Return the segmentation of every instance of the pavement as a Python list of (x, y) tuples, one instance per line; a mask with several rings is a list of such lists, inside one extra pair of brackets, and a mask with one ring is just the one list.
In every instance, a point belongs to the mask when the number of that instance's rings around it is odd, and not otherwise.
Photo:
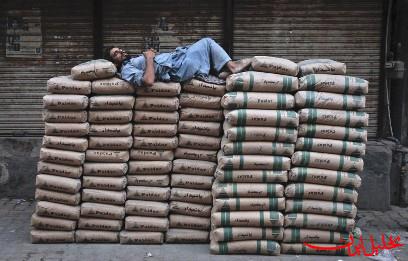
[(382, 255), (374, 257), (356, 256), (352, 257), (342, 256), (293, 255), (267, 256), (239, 255), (222, 256), (209, 254), (209, 244), (175, 244), (153, 245), (131, 245), (109, 244), (31, 244), (29, 235), (30, 227), (30, 219), (35, 204), (31, 201), (18, 199), (2, 198), (0, 202), (0, 261), (7, 261), (72, 261), (82, 260), (87, 261), (112, 261), (116, 260), (147, 261), (212, 261), (237, 260), (235, 261), (290, 260), (322, 261), (369, 260), (391, 261), (398, 260), (408, 260), (408, 208), (393, 207), (390, 211), (385, 212), (373, 211), (359, 211), (357, 217), (357, 226), (361, 228), (365, 246), (370, 244), (369, 235), (372, 235), (378, 244), (381, 240), (381, 234), (400, 236), (400, 241), (404, 246), (380, 253)]

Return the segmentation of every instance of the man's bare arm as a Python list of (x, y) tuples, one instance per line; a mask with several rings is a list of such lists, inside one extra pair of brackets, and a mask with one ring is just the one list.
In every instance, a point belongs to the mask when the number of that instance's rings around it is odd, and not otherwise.
[(154, 61), (155, 53), (153, 49), (146, 50), (143, 54), (145, 58), (146, 68), (143, 78), (143, 80), (144, 86), (149, 86), (149, 87), (153, 85), (155, 80), (154, 63)]

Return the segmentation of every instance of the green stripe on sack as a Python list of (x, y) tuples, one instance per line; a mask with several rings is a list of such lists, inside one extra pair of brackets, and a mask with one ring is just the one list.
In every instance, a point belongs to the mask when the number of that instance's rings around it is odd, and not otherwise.
[(239, 211), (240, 209), (240, 198), (238, 197), (239, 198), (235, 198), (235, 202), (236, 210)]
[(283, 157), (278, 156), (274, 156), (273, 161), (273, 170), (282, 170), (283, 162)]
[(332, 243), (334, 242), (334, 233), (336, 232), (332, 231), (329, 231), (330, 235), (330, 237), (329, 242)]
[(316, 80), (315, 75), (311, 74), (311, 75), (306, 76), (306, 84), (307, 90), (311, 90), (314, 91), (315, 89), (316, 84)]
[(304, 149), (308, 151), (311, 151), (313, 146), (313, 138), (306, 138), (305, 136), (304, 141)]
[(310, 152), (304, 151), (302, 151), (301, 154), (301, 163), (300, 161), (301, 166), (308, 166), (310, 161)]
[(293, 202), (293, 212), (302, 212), (303, 206), (303, 200), (294, 199)]
[(311, 91), (307, 91), (306, 94), (306, 102), (305, 106), (308, 107), (314, 107), (315, 99), (314, 93), (315, 95), (315, 93)]
[(237, 127), (237, 140), (240, 141), (244, 141), (246, 138), (246, 131), (245, 127)]
[(337, 202), (332, 202), (333, 204), (332, 211), (332, 215), (336, 215), (337, 211), (337, 204), (338, 206)]
[(224, 240), (222, 241), (232, 241), (233, 237), (232, 236), (232, 227), (227, 227), (223, 228), (224, 230)]
[(340, 186), (341, 179), (342, 173), (341, 171), (337, 171), (336, 176), (336, 180), (335, 185), (336, 187)]
[(298, 170), (298, 179), (296, 180), (303, 182), (305, 182), (307, 175), (307, 168), (305, 168), (299, 167)]
[(298, 228), (292, 228), (291, 233), (291, 242), (300, 242), (300, 229)]
[(230, 212), (224, 211), (226, 212), (221, 212), (221, 225), (226, 227), (230, 226)]
[(317, 121), (317, 117), (318, 119), (317, 115), (318, 113), (317, 109), (310, 109), (311, 111), (312, 118), (310, 122), (311, 123), (315, 124)]
[(236, 80), (235, 80), (233, 85), (234, 89), (236, 89), (238, 91), (243, 91), (244, 87), (244, 82), (243, 78), (236, 78)]
[(268, 197), (275, 196), (276, 190), (276, 184), (269, 183), (265, 185), (267, 185), (267, 195)]
[(345, 86), (344, 93), (348, 93), (349, 92), (350, 82), (350, 78), (347, 76), (345, 76)]
[(261, 232), (262, 234), (261, 238), (264, 239), (266, 239), (266, 229), (265, 228), (261, 228)]
[(277, 127), (275, 129), (275, 134), (274, 141), (277, 141), (279, 137), (280, 133), (280, 129), (281, 128)]
[(286, 99), (287, 95), (285, 94), (279, 94), (282, 95), (282, 104), (281, 108), (286, 108), (287, 107), (286, 104), (287, 103)]
[(338, 230), (344, 231), (346, 229), (347, 225), (347, 219), (343, 217), (338, 217)]
[(247, 113), (246, 109), (242, 109), (238, 110), (238, 120), (237, 122), (239, 126), (244, 126), (246, 125), (246, 121)]
[(280, 126), (281, 118), (281, 111), (277, 110), (276, 113), (276, 126)]
[(267, 182), (267, 171), (266, 170), (262, 170), (262, 182)]
[(256, 242), (257, 248), (256, 253), (259, 254), (261, 253), (261, 240), (257, 240)]
[(263, 227), (264, 227), (264, 211), (259, 211), (260, 219), (259, 218), (260, 226)]
[(351, 114), (350, 111), (346, 111), (346, 121), (345, 125), (346, 127), (350, 125), (351, 118)]
[(275, 106), (279, 109), (281, 109), (282, 103), (282, 94), (277, 94), (277, 106)]
[(253, 91), (252, 90), (254, 86), (254, 76), (252, 72), (249, 72), (249, 91)]
[(308, 215), (307, 214), (303, 214), (303, 227), (306, 228), (307, 228), (308, 224)]
[(237, 183), (232, 183), (233, 197), (237, 197), (237, 193), (238, 195), (237, 190)]
[(231, 170), (224, 170), (224, 181), (227, 182), (233, 182), (233, 171)]
[(345, 133), (344, 140), (348, 140), (349, 138), (350, 128), (346, 127), (345, 128)]
[(278, 200), (277, 198), (269, 197), (269, 210), (277, 210), (278, 208)]
[(228, 242), (220, 242), (219, 245), (219, 253), (222, 254), (228, 254)]
[(306, 134), (307, 137), (315, 137), (316, 131), (316, 125), (307, 125), (307, 129)]
[(348, 143), (346, 141), (342, 141), (342, 149), (341, 154), (346, 154), (347, 148)]
[(351, 203), (343, 203), (343, 213), (352, 213), (352, 208), (353, 204)]
[(247, 108), (248, 100), (248, 96), (247, 92), (243, 92), (243, 108)]
[(338, 170), (343, 170), (345, 158), (343, 155), (340, 155), (340, 159), (339, 166)]
[(303, 198), (304, 190), (304, 183), (296, 183), (295, 186), (295, 193), (294, 197), (297, 198)]
[(347, 103), (348, 99), (347, 101), (347, 95), (342, 95), (343, 97), (343, 110), (346, 110), (347, 108)]
[(239, 169), (243, 169), (244, 167), (244, 155), (239, 155)]
[(276, 142), (272, 142), (271, 145), (272, 143), (271, 150), (271, 154), (274, 155), (276, 154), (277, 150), (277, 146)]
[(239, 155), (244, 153), (242, 153), (242, 149), (243, 143), (241, 142), (234, 142), (233, 145), (233, 154), (237, 154)]
[(336, 187), (333, 187), (333, 196), (332, 200), (335, 201), (337, 201), (338, 193), (338, 189), (340, 188)]

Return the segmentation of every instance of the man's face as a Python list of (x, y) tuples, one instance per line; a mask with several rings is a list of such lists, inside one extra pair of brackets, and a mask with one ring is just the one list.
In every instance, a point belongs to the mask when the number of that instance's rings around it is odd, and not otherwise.
[(124, 50), (115, 47), (110, 50), (110, 56), (111, 56), (113, 60), (116, 65), (120, 65), (126, 57), (127, 55), (127, 54)]

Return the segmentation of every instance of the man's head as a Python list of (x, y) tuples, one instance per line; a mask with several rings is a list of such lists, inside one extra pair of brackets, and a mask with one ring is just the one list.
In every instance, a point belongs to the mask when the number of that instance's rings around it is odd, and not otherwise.
[(113, 62), (119, 69), (122, 63), (126, 58), (128, 56), (126, 52), (120, 48), (114, 46), (110, 46), (105, 49), (105, 55), (104, 55), (106, 59), (112, 62)]

